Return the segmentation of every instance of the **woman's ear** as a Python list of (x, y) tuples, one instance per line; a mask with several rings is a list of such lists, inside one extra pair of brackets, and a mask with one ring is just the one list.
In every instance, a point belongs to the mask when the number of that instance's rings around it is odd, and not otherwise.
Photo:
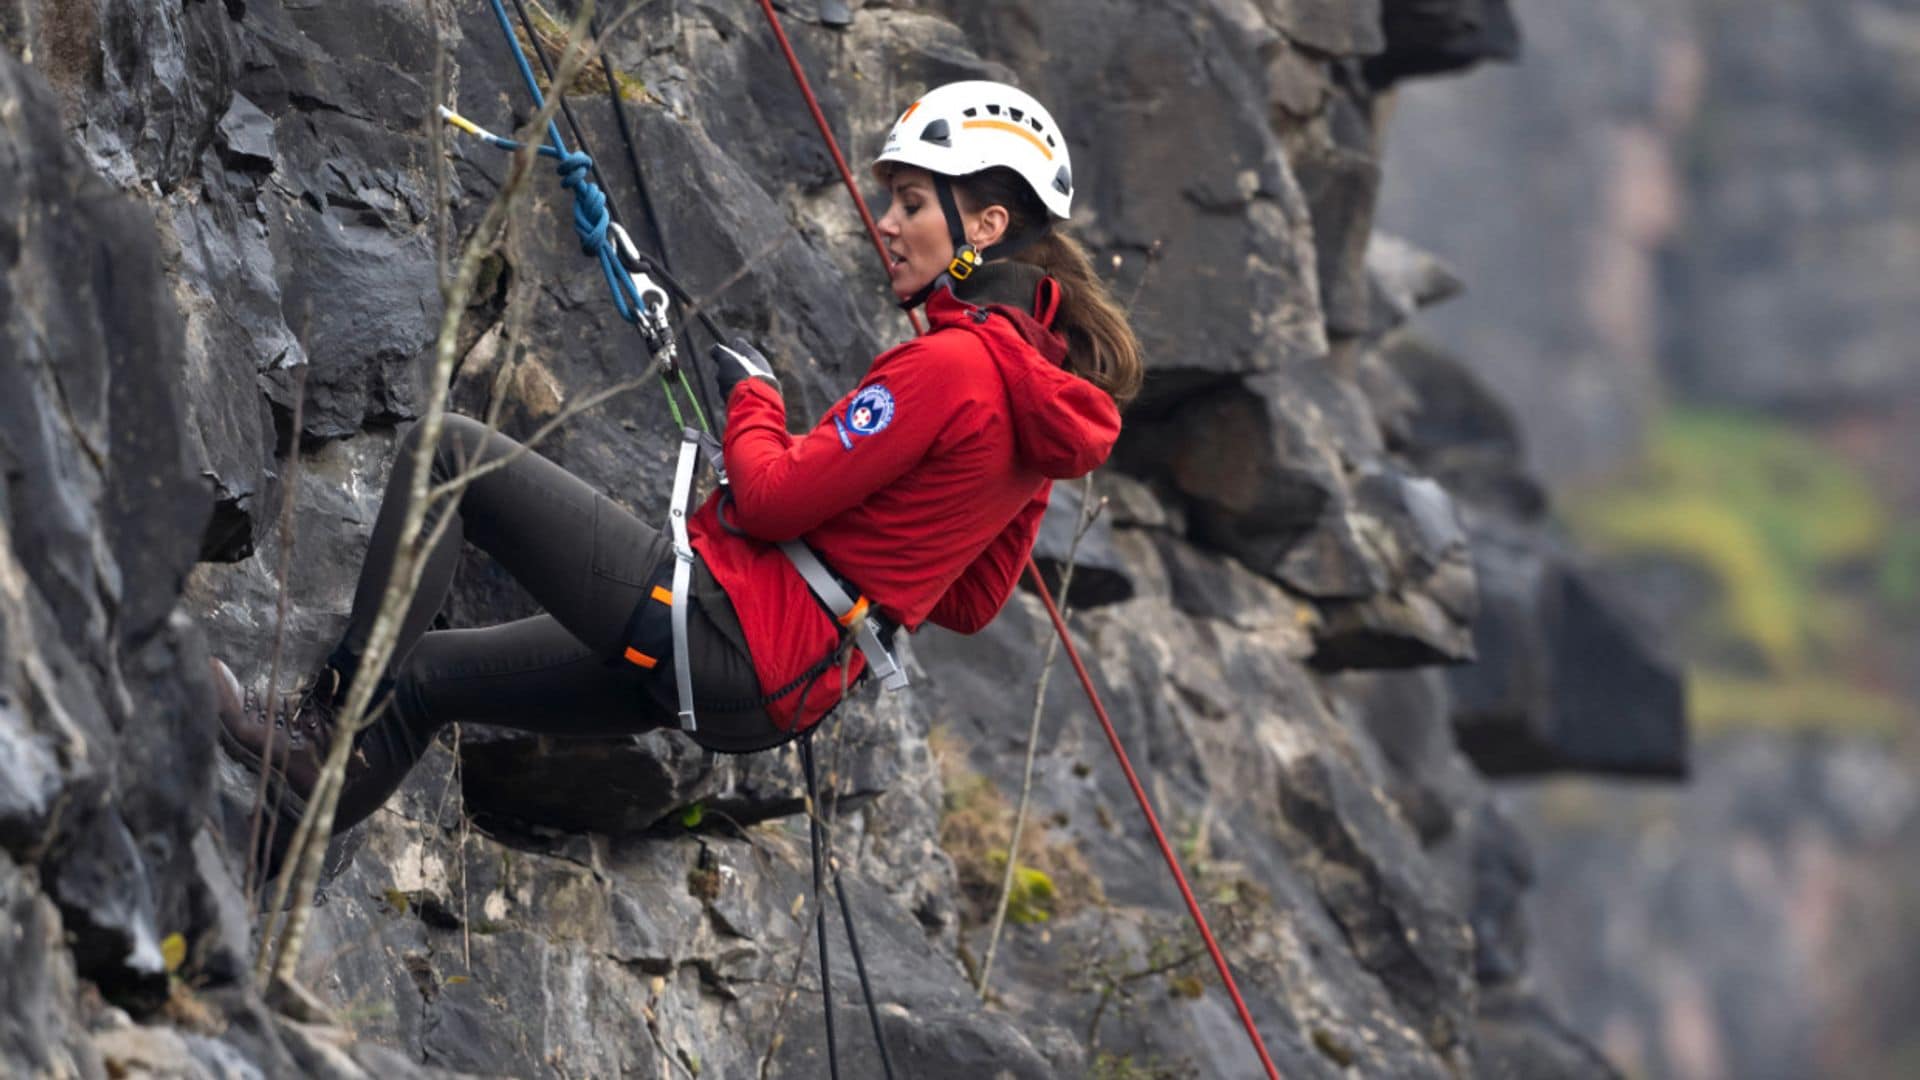
[(985, 250), (1005, 237), (1010, 217), (1005, 207), (991, 204), (972, 217), (967, 230), (967, 240), (978, 250)]

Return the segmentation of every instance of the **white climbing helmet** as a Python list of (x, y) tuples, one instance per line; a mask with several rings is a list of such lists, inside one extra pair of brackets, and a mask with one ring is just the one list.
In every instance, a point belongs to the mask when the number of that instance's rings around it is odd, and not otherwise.
[(881, 178), (887, 165), (895, 163), (920, 167), (938, 175), (958, 177), (995, 167), (1009, 167), (1022, 177), (1054, 218), (1068, 219), (1074, 190), (1067, 142), (1046, 109), (1029, 94), (1001, 82), (974, 80), (950, 83), (931, 90), (907, 107), (891, 130), (871, 170)]

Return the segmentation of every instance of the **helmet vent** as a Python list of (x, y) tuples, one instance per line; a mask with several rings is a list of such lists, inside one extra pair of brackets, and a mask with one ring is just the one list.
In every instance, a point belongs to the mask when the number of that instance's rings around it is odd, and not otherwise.
[(946, 119), (942, 118), (930, 122), (923, 130), (920, 136), (922, 141), (945, 147), (951, 147), (950, 127)]
[(964, 110), (964, 117), (973, 118), (978, 116), (978, 108), (970, 107)]
[(1009, 107), (1008, 112), (1011, 119), (1016, 122), (1021, 121), (1024, 116), (1023, 111), (1017, 108)]
[(1001, 114), (1001, 106), (994, 104), (988, 104), (986, 107), (990, 115), (997, 116)]
[(1062, 165), (1057, 171), (1053, 181), (1052, 186), (1063, 195), (1072, 195), (1072, 180), (1068, 166)]

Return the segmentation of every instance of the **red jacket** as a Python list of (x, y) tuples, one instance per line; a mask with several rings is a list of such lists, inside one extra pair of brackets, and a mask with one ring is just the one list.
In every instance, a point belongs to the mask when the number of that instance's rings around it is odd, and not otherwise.
[[(929, 333), (879, 355), (862, 380), (802, 437), (788, 434), (784, 400), (764, 380), (745, 380), (730, 395), (723, 449), (732, 495), (727, 518), (744, 536), (721, 527), (710, 497), (690, 520), (691, 541), (736, 608), (764, 693), (786, 685), (837, 647), (838, 628), (775, 543), (799, 537), (898, 624), (911, 631), (927, 621), (967, 634), (983, 628), (1005, 604), (1032, 550), (1053, 479), (1083, 476), (1105, 460), (1119, 432), (1119, 415), (1110, 395), (1060, 367), (1066, 344), (1026, 312), (1004, 306), (974, 307), (942, 288), (928, 301)], [(797, 690), (767, 707), (776, 726), (804, 731), (837, 702), (843, 691), (838, 665), (818, 678), (802, 707)], [(865, 663), (856, 650), (847, 675), (856, 679)]]

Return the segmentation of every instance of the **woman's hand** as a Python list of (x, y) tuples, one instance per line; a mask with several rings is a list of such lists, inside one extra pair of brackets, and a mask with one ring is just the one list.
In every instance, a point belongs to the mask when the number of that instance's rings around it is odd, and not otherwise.
[(779, 393), (780, 385), (767, 360), (757, 349), (743, 338), (735, 338), (731, 345), (716, 343), (710, 351), (710, 360), (714, 365), (717, 386), (723, 400), (729, 399), (733, 389), (740, 383), (753, 378), (764, 380)]

